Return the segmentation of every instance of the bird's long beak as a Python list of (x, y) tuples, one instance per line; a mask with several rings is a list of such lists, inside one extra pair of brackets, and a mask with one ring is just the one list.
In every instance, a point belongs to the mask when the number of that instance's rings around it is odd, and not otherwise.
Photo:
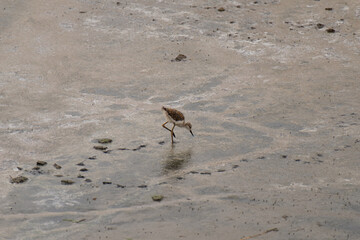
[(190, 133), (192, 134), (193, 137), (195, 135), (193, 133), (190, 129)]

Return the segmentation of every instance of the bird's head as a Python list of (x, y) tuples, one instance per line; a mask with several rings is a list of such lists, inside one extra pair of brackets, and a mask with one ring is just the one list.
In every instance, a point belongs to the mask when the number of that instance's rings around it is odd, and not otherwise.
[(193, 136), (194, 136), (192, 132), (192, 124), (190, 122), (186, 122), (188, 123), (185, 123), (185, 128), (189, 130), (192, 135)]

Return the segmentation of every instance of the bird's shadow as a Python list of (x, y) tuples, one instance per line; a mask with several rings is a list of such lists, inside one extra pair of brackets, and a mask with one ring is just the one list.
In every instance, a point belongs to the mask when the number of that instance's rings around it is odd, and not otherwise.
[(167, 151), (164, 157), (164, 159), (162, 169), (163, 174), (167, 174), (174, 171), (179, 170), (186, 166), (190, 161), (192, 156), (192, 150), (191, 148), (185, 149), (187, 150), (181, 149), (176, 149), (175, 145), (173, 144)]

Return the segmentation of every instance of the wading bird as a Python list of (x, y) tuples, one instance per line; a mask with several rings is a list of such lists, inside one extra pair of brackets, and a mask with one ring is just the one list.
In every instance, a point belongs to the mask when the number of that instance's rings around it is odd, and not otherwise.
[[(162, 107), (162, 111), (163, 111), (167, 120), (162, 126), (166, 129), (171, 132), (171, 139), (172, 143), (174, 143), (173, 138), (175, 137), (174, 130), (175, 126), (182, 127), (183, 127), (189, 130), (192, 135), (193, 136), (194, 136), (191, 129), (192, 129), (192, 126), (190, 122), (185, 122), (185, 118), (183, 114), (179, 111), (175, 109)], [(168, 122), (173, 123), (173, 126), (171, 130), (165, 126)]]

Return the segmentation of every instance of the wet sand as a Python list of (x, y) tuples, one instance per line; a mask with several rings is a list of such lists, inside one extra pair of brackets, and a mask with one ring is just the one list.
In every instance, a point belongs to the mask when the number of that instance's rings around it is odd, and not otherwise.
[[(360, 149), (360, 69), (360, 4), (355, 0), (344, 2), (339, 0), (321, 1), (193, 1), (88, 1), (2, 0), (0, 4), (0, 139), (0, 185), (1, 189), (0, 214), (0, 239), (243, 239), (360, 239), (360, 171), (358, 162)], [(175, 128), (176, 142), (172, 147), (169, 132), (160, 126), (165, 120), (161, 112), (162, 105), (178, 108), (192, 124), (195, 137), (183, 129)], [(28, 178), (24, 183), (12, 183), (18, 175)], [(97, 143), (100, 138), (110, 138), (113, 142), (105, 144)], [(162, 201), (153, 201), (153, 196), (163, 196)], [(186, 58), (175, 58), (182, 53)], [(93, 148), (102, 145), (103, 150)]]

